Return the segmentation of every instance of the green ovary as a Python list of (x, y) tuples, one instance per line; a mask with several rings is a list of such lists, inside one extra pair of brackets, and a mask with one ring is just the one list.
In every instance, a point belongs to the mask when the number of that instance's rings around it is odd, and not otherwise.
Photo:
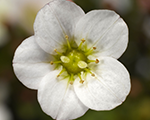
[(72, 50), (66, 53), (65, 56), (69, 58), (71, 60), (67, 63), (62, 63), (62, 65), (66, 70), (69, 74), (75, 74), (79, 73), (84, 69), (79, 68), (78, 63), (79, 61), (83, 61), (86, 62), (87, 61), (87, 57), (83, 54), (85, 53), (80, 50), (74, 49), (72, 49)]
[[(69, 37), (67, 35), (65, 36), (67, 43), (67, 48), (65, 52), (61, 53), (56, 50), (58, 49), (54, 49), (54, 50), (57, 54), (58, 55), (54, 55), (55, 61), (51, 61), (50, 64), (53, 65), (54, 63), (57, 64), (55, 68), (56, 69), (60, 67), (58, 66), (62, 66), (63, 67), (59, 74), (57, 76), (58, 78), (61, 74), (65, 73), (64, 76), (62, 75), (64, 78), (70, 78), (68, 79), (68, 83), (70, 83), (72, 85), (74, 81), (76, 76), (78, 76), (80, 80), (79, 82), (82, 84), (84, 83), (84, 79), (81, 77), (81, 73), (83, 70), (83, 73), (90, 73), (93, 77), (95, 76), (91, 71), (89, 67), (88, 69), (88, 65), (91, 61), (92, 62), (98, 63), (99, 61), (98, 59), (94, 60), (88, 60), (90, 59), (86, 58), (94, 52), (92, 51), (96, 49), (96, 47), (93, 47), (93, 49), (87, 49), (83, 51), (82, 48), (81, 50), (82, 44), (86, 41), (83, 39), (81, 39), (81, 42), (79, 46), (78, 47), (72, 46), (69, 42)], [(66, 72), (68, 73), (66, 77), (66, 75)]]

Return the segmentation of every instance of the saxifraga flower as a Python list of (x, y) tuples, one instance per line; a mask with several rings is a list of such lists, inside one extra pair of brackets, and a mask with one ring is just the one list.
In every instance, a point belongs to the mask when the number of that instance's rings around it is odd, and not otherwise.
[(17, 49), (14, 56), (13, 63), (14, 72), (19, 80), (27, 87), (33, 89), (38, 90), (38, 100), (43, 111), (54, 119), (61, 120), (75, 119), (83, 115), (89, 108), (93, 110), (110, 110), (121, 104), (126, 98), (130, 90), (130, 77), (128, 72), (124, 66), (117, 60), (123, 53), (127, 47), (128, 39), (128, 27), (120, 16), (114, 12), (109, 10), (94, 10), (85, 14), (81, 8), (75, 4), (75, 3), (63, 0), (54, 0), (47, 4), (38, 12), (34, 25), (34, 35), (24, 40)]

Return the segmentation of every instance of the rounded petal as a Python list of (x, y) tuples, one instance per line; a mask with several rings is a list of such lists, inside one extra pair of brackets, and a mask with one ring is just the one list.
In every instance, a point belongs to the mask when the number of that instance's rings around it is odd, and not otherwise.
[(88, 108), (83, 105), (77, 97), (74, 91), (74, 89), (72, 85), (68, 84), (68, 80), (67, 79), (63, 79), (63, 80), (57, 77), (56, 77), (59, 73), (60, 72), (56, 70), (52, 72), (45, 76), (41, 82), (40, 86), (38, 90), (38, 100), (44, 112), (51, 116), (54, 119), (61, 120), (65, 120), (74, 119), (83, 115), (88, 109)]
[(52, 56), (44, 51), (39, 47), (35, 41), (35, 39), (33, 35), (22, 42), (21, 44), (16, 50), (13, 61), (13, 65), (14, 71), (18, 79), (26, 86), (32, 89), (37, 89), (39, 84), (39, 83), (44, 76), (53, 69), (53, 65), (52, 67), (49, 62), (52, 60)]
[(76, 80), (74, 84), (75, 91), (78, 97), (81, 101), (83, 104), (92, 109), (97, 110), (109, 110), (114, 108), (122, 103), (126, 98), (129, 93), (130, 89), (130, 79), (129, 74), (125, 67), (118, 61), (115, 59), (108, 57), (102, 57), (104, 58), (99, 58), (99, 62), (100, 61), (96, 67), (90, 69), (94, 71), (95, 77), (93, 77), (89, 74), (88, 74), (84, 83), (83, 84), (79, 83), (79, 80)]
[(82, 38), (83, 38), (86, 40), (85, 48), (87, 47), (88, 49), (94, 47), (98, 48), (95, 51), (96, 56), (110, 56), (115, 58), (119, 58), (125, 50), (127, 46), (128, 40), (128, 29), (126, 23), (121, 19), (119, 15), (112, 11), (108, 10), (95, 10), (88, 13), (83, 17), (81, 18), (77, 24), (75, 32), (75, 40), (79, 46), (80, 43)]
[(64, 44), (67, 44), (65, 37), (65, 35), (68, 35), (69, 39), (72, 39), (74, 32), (74, 28), (76, 24), (76, 23), (84, 14), (83, 10), (78, 6), (75, 3), (64, 0), (53, 0), (53, 1), (44, 6), (39, 12), (35, 20), (34, 27), (35, 35), (37, 38), (37, 42), (43, 49), (49, 53), (53, 54), (54, 49), (62, 50), (62, 47), (64, 47)]

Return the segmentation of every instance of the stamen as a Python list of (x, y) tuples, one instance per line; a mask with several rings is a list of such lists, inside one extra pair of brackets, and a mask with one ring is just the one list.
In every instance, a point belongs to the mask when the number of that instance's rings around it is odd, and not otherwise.
[(90, 55), (95, 49), (96, 51), (96, 47), (93, 47), (93, 49), (89, 50), (84, 54), (86, 55)]
[(69, 44), (69, 39), (68, 35), (65, 35), (65, 37), (67, 41), (68, 48), (71, 49), (70, 42)]
[(83, 61), (79, 61), (77, 65), (78, 65), (79, 68), (83, 69), (87, 67), (87, 63)]
[(95, 74), (90, 71), (91, 70), (87, 68), (83, 69), (91, 74), (91, 76), (95, 77)]
[(55, 52), (59, 55), (63, 55), (63, 54), (57, 51), (57, 49), (54, 49)]
[(99, 60), (97, 59), (95, 60), (87, 60), (87, 62), (92, 62), (99, 63)]
[(69, 82), (72, 86), (73, 85), (74, 77), (74, 76), (75, 75), (71, 74)]
[(57, 64), (58, 63), (62, 63), (62, 61), (51, 61), (50, 63), (52, 66), (55, 62)]
[(62, 62), (67, 63), (71, 62), (70, 61), (70, 59), (69, 58), (65, 56), (61, 56), (60, 58)]
[(65, 71), (64, 67), (57, 76), (58, 77)]
[(81, 40), (80, 46), (79, 44), (78, 50), (80, 50), (82, 45), (85, 41), (85, 39), (83, 37)]
[(79, 72), (78, 76), (80, 79), (80, 81), (79, 82), (83, 84), (84, 82), (84, 80), (82, 80), (81, 75)]

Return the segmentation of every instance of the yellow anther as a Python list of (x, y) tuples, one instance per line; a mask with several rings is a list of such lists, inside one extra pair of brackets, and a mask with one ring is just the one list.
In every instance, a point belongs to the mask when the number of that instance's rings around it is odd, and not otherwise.
[(99, 63), (99, 61), (100, 60), (96, 59), (95, 63)]
[(68, 39), (69, 39), (68, 35), (65, 35), (65, 38)]
[(78, 65), (79, 68), (83, 69), (87, 67), (87, 63), (83, 61), (79, 61), (77, 65)]
[(96, 50), (96, 47), (93, 47), (94, 50)]
[(79, 82), (82, 84), (85, 82), (81, 79)]
[(95, 77), (95, 74), (93, 73), (90, 74), (92, 75), (90, 76)]
[(72, 85), (73, 85), (73, 81), (68, 82)]
[(60, 58), (63, 63), (69, 63), (70, 61), (70, 59), (69, 58), (65, 56), (61, 56)]
[(61, 76), (59, 75), (58, 73), (57, 77)]
[(85, 39), (83, 38), (81, 40), (83, 44), (85, 41)]
[(52, 60), (50, 63), (52, 66), (54, 64)]
[(57, 52), (57, 49), (54, 49), (55, 52)]

